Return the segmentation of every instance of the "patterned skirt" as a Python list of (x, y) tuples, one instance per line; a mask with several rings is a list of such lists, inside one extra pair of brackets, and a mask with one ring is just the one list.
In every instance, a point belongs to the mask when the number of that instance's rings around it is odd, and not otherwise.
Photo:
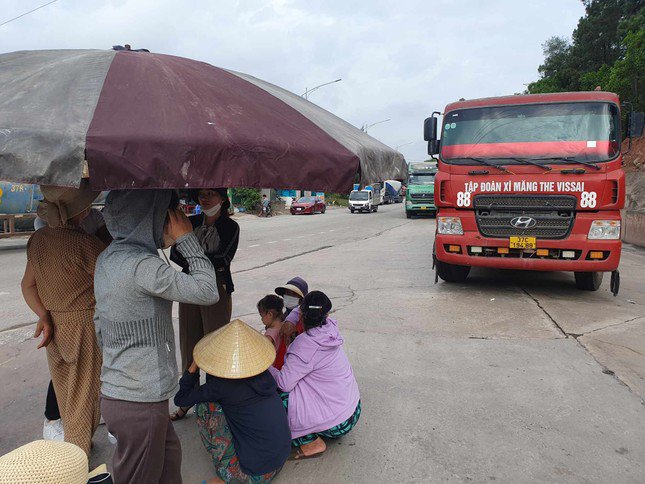
[(200, 436), (203, 444), (211, 456), (218, 477), (228, 483), (244, 484), (249, 483), (268, 483), (277, 475), (280, 469), (260, 476), (249, 476), (242, 471), (239, 464), (239, 460), (234, 447), (232, 435), (221, 406), (217, 403), (199, 403), (195, 409)]
[[(319, 437), (324, 437), (334, 439), (342, 437), (354, 428), (360, 418), (361, 412), (361, 403), (360, 399), (353, 414), (345, 421), (327, 430), (310, 434), (293, 439), (291, 444), (295, 447), (299, 447), (315, 441)], [(288, 408), (288, 403), (289, 393), (285, 392), (281, 392), (279, 393), (286, 411)]]

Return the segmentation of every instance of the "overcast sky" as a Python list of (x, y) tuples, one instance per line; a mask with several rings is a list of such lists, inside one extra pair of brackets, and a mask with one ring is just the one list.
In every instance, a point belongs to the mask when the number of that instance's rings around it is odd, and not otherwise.
[[(525, 84), (537, 78), (537, 68), (543, 59), (541, 45), (550, 35), (569, 36), (585, 10), (579, 0), (233, 0), (58, 0), (57, 2), (0, 28), (0, 52), (31, 49), (74, 48), (109, 48), (113, 45), (129, 43), (134, 47), (202, 60), (217, 66), (248, 73), (300, 94), (307, 88), (338, 78), (343, 80), (312, 93), (309, 99), (358, 127), (390, 118), (388, 122), (370, 128), (369, 133), (392, 147), (412, 143), (399, 148), (409, 162), (427, 158), (422, 135), (423, 120), (435, 110), (442, 111), (447, 103), (459, 99), (513, 94), (525, 90)], [(0, 0), (0, 23), (44, 4), (48, 0)]]

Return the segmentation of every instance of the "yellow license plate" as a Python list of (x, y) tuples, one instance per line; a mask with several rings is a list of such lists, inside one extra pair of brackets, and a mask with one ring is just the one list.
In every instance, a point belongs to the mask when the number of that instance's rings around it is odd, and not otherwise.
[(423, 206), (419, 208), (422, 210), (427, 210), (427, 207)]
[(510, 239), (510, 248), (517, 249), (536, 249), (536, 237), (511, 236)]

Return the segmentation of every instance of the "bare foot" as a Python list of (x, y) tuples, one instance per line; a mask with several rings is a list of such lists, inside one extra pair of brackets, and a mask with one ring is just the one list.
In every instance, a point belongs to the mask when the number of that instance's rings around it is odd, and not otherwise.
[(208, 484), (217, 484), (224, 483), (224, 481), (217, 477), (214, 477), (207, 481), (204, 481)]
[(305, 457), (309, 457), (315, 455), (323, 453), (326, 449), (326, 445), (324, 441), (320, 436), (316, 440), (308, 444), (306, 444), (300, 447), (301, 452)]

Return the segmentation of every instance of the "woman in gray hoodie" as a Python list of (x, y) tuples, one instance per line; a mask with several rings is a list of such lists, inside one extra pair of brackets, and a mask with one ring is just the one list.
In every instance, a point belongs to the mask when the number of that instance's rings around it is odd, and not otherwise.
[[(113, 459), (114, 483), (181, 483), (181, 446), (168, 415), (168, 399), (178, 391), (178, 372), (172, 318), (172, 301), (202, 305), (212, 305), (218, 301), (217, 283), (214, 268), (193, 233), (190, 221), (176, 209), (178, 199), (172, 190), (140, 190), (136, 191), (113, 191), (108, 195), (104, 212), (105, 222), (115, 241), (97, 259), (94, 284), (96, 299), (95, 321), (98, 341), (103, 351), (103, 364), (101, 378), (101, 411), (108, 429), (117, 439), (117, 447)], [(158, 249), (174, 244), (189, 264), (188, 273), (178, 272), (159, 257)]]

